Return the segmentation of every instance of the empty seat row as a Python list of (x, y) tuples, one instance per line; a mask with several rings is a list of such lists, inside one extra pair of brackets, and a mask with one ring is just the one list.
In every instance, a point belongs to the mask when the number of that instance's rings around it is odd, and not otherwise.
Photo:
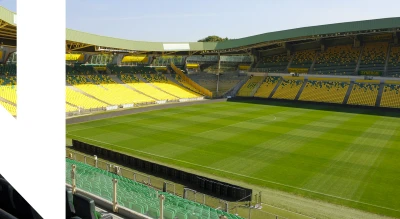
[(279, 99), (283, 99), (294, 100), (298, 93), (304, 82), (304, 79), (302, 78), (295, 79), (283, 78), (283, 80), (273, 95), (272, 98)]
[(241, 217), (223, 212), (219, 210), (164, 192), (158, 191), (153, 188), (107, 171), (90, 166), (70, 159), (66, 159), (66, 182), (71, 184), (71, 174), (72, 164), (76, 165), (76, 179), (77, 187), (81, 189), (111, 201), (112, 200), (113, 188), (112, 179), (118, 179), (117, 190), (117, 198), (118, 204), (155, 219), (159, 219), (160, 211), (159, 200), (158, 195), (162, 194), (165, 196), (164, 207), (165, 208), (164, 215), (165, 219), (187, 219), (191, 218), (204, 219), (218, 219), (220, 215), (225, 215), (230, 219), (239, 219)]
[(333, 103), (342, 104), (347, 92), (350, 85), (350, 80), (344, 81), (331, 81), (331, 79), (319, 80), (311, 80), (309, 79), (302, 92), (298, 100), (309, 101), (320, 102)]
[(398, 84), (385, 84), (383, 90), (382, 96), (380, 104), (381, 107), (398, 108), (400, 108), (400, 83)]
[(370, 81), (356, 80), (355, 84), (354, 82), (353, 88), (350, 94), (349, 100), (348, 100), (347, 104), (353, 105), (374, 106), (375, 106), (378, 95), (379, 87), (379, 81)]
[(280, 81), (280, 77), (274, 76), (268, 76), (263, 82), (257, 91), (254, 96), (256, 97), (267, 98), (268, 98), (279, 82)]
[(258, 83), (260, 83), (262, 81), (263, 77), (261, 76), (254, 76), (250, 78), (249, 78), (247, 82), (241, 87), (237, 94), (237, 96), (245, 97), (247, 96), (251, 96)]

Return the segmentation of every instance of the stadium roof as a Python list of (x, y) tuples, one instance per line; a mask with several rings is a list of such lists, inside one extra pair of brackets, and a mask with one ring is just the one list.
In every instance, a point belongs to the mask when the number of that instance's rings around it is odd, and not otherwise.
[(164, 42), (150, 42), (121, 39), (103, 36), (67, 29), (67, 44), (72, 42), (81, 44), (80, 46), (70, 47), (70, 51), (92, 46), (97, 46), (96, 51), (108, 51), (114, 51), (110, 48), (117, 49), (123, 49), (129, 51), (167, 52), (176, 51), (191, 51), (228, 52), (234, 50), (243, 50), (251, 48), (255, 48), (280, 42), (291, 41), (306, 39), (319, 39), (329, 37), (335, 37), (373, 33), (378, 32), (394, 32), (400, 30), (400, 16), (393, 18), (388, 18), (331, 24), (299, 28), (273, 32), (237, 39), (230, 40), (219, 42), (182, 42), (178, 43)]
[[(352, 36), (382, 32), (393, 32), (400, 31), (400, 16), (393, 18), (388, 18), (322, 25), (285, 30), (267, 33), (236, 39), (219, 42), (151, 42), (129, 40), (97, 35), (69, 29), (66, 30), (66, 49), (70, 52), (76, 51), (99, 52), (117, 52), (140, 53), (161, 52), (165, 54), (178, 52), (191, 53), (228, 53), (236, 51), (245, 51), (249, 52), (251, 48), (258, 48), (279, 43), (309, 39), (320, 39), (329, 37)], [(0, 6), (0, 44), (16, 46), (16, 14), (3, 7)]]
[(0, 45), (16, 46), (16, 14), (1, 6), (0, 7)]

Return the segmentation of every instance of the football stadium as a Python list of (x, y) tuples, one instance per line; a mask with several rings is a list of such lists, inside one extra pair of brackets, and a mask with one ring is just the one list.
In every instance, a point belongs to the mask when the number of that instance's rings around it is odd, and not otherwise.
[[(398, 160), (400, 152), (400, 18), (378, 19), (313, 26), (284, 30), (219, 42), (146, 42), (102, 36), (70, 29), (66, 30), (66, 157), (66, 218), (142, 218), (195, 219), (244, 218), (249, 219), (306, 218), (400, 218), (400, 164)], [(2, 42), (0, 77), (0, 103), (16, 117), (16, 25), (12, 22), (13, 13), (0, 8), (0, 38)]]
[(66, 97), (67, 135), (66, 181), (69, 193), (83, 194), (95, 202), (90, 209), (98, 208), (108, 212), (100, 215), (112, 214), (128, 218), (373, 218), (400, 218), (400, 165), (397, 158), (400, 154), (400, 18), (381, 19), (323, 25), (285, 30), (218, 42), (160, 43), (119, 39), (67, 29), (66, 42)]

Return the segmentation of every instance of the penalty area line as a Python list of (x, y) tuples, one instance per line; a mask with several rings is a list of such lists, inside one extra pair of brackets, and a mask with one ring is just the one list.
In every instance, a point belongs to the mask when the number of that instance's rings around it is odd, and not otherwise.
[(262, 179), (255, 177), (245, 175), (228, 171), (210, 167), (197, 164), (185, 161), (159, 155), (147, 152), (134, 149), (121, 146), (105, 142), (92, 139), (84, 137), (71, 134), (68, 135), (73, 136), (91, 141), (100, 143), (132, 151), (148, 155), (165, 159), (183, 163), (188, 164), (193, 166), (197, 166), (203, 168), (221, 172), (230, 174), (246, 178), (260, 181), (269, 183), (286, 187), (312, 193), (329, 197), (338, 199), (352, 202), (384, 209), (393, 211), (398, 212), (400, 212), (400, 210), (398, 210), (390, 208), (372, 204), (341, 197), (320, 192), (310, 190), (281, 183), (271, 181)]

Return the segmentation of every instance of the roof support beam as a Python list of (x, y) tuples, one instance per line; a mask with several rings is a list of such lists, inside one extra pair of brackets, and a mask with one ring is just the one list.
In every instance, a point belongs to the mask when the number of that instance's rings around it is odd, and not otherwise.
[(7, 26), (8, 24), (5, 22), (0, 20), (0, 29), (1, 29)]

